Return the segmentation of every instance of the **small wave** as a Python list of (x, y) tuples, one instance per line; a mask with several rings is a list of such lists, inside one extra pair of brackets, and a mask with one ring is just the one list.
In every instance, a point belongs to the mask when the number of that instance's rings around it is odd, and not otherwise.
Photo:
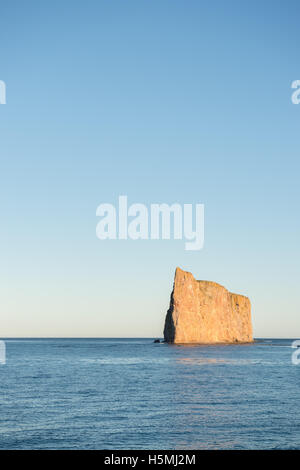
[(168, 358), (157, 358), (153, 359), (147, 358), (140, 358), (136, 357), (130, 358), (125, 358), (120, 357), (116, 358), (89, 358), (81, 359), (80, 362), (90, 363), (91, 364), (114, 365), (130, 365), (148, 363), (165, 363), (170, 361), (170, 359)]

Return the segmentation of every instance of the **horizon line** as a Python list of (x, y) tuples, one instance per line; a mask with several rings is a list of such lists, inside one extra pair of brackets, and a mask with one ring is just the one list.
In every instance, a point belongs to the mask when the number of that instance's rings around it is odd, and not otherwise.
[[(68, 336), (13, 336), (9, 336), (3, 337), (3, 335), (0, 339), (4, 340), (15, 339), (163, 339), (163, 336), (133, 336), (129, 337), (125, 336)], [(297, 339), (300, 337), (282, 337), (266, 336), (261, 337), (254, 337), (253, 340), (270, 339)], [(210, 343), (213, 344), (219, 344), (217, 343)], [(225, 342), (221, 344), (226, 344)]]

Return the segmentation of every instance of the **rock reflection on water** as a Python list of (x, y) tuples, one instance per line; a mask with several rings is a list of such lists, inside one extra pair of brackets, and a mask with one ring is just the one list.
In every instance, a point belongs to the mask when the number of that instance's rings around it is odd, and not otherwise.
[(180, 357), (182, 358), (177, 358), (176, 362), (180, 364), (193, 365), (203, 366), (206, 365), (219, 365), (242, 366), (259, 364), (263, 364), (276, 365), (277, 362), (263, 359), (251, 359), (230, 359), (202, 357)]
[(206, 358), (204, 357), (200, 358), (192, 357), (182, 357), (184, 358), (179, 358), (178, 357), (177, 362), (184, 364), (186, 363), (189, 364), (196, 365), (200, 365), (215, 364), (226, 363), (224, 359), (212, 358)]

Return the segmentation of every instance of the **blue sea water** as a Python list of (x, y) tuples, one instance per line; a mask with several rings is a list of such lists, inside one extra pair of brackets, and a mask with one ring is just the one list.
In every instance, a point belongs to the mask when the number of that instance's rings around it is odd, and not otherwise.
[(180, 346), (153, 343), (152, 339), (8, 339), (6, 343), (7, 363), (0, 366), (0, 449), (267, 449), (300, 449), (300, 367), (291, 363), (291, 340), (258, 340), (254, 345)]

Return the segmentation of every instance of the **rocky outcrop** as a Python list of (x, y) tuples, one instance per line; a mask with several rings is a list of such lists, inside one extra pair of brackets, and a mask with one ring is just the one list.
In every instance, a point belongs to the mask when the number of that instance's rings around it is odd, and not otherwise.
[(253, 341), (252, 333), (251, 310), (250, 300), (246, 296), (231, 293), (224, 287), (214, 282), (208, 281), (197, 281), (192, 274), (177, 268), (175, 274), (174, 285), (170, 301), (170, 306), (166, 316), (164, 331), (164, 340), (170, 343), (225, 343), (248, 342)]

